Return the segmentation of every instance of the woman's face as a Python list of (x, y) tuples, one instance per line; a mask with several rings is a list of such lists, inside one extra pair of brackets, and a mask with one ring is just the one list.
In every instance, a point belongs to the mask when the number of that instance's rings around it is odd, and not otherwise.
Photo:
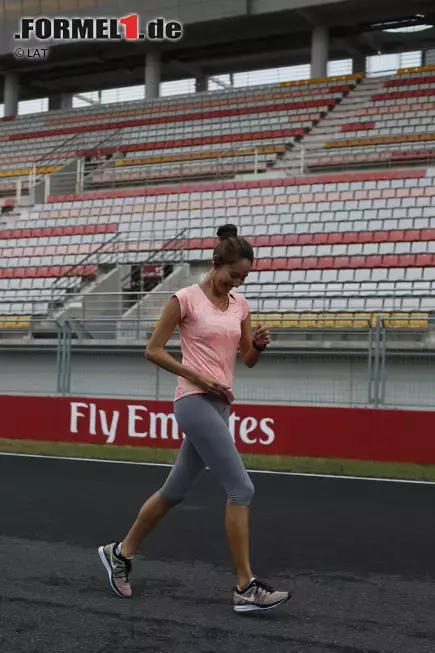
[(243, 259), (235, 263), (228, 264), (215, 268), (213, 272), (213, 281), (218, 291), (224, 294), (228, 294), (233, 288), (237, 288), (242, 285), (252, 268), (252, 263), (247, 259)]

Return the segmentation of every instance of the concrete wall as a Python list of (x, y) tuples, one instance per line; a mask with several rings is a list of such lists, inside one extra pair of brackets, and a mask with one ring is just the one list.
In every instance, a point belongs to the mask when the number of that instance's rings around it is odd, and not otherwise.
[[(365, 405), (368, 398), (368, 366), (366, 356), (334, 355), (264, 355), (258, 366), (250, 370), (238, 361), (236, 374), (235, 393), (238, 400), (243, 401), (279, 403)], [(142, 350), (131, 351), (72, 352), (72, 394), (94, 396), (103, 395), (147, 398), (172, 399), (177, 378), (145, 360)], [(388, 405), (433, 408), (435, 403), (435, 357), (394, 358), (388, 355), (385, 394)], [(40, 351), (0, 351), (0, 393), (35, 393), (48, 394), (56, 392), (56, 352)]]

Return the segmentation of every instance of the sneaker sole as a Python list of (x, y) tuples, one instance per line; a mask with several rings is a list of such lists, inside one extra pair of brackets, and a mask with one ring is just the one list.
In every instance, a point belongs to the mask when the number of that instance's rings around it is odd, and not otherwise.
[(98, 554), (108, 574), (111, 587), (116, 594), (120, 597), (125, 599), (132, 598), (125, 595), (120, 592), (116, 587), (113, 581), (113, 572), (105, 554), (103, 545), (98, 548)]
[(251, 604), (239, 605), (234, 605), (233, 607), (235, 612), (242, 613), (246, 612), (265, 611), (270, 610), (279, 606), (285, 603), (290, 600), (291, 596), (290, 594), (288, 597), (275, 604), (265, 607)]

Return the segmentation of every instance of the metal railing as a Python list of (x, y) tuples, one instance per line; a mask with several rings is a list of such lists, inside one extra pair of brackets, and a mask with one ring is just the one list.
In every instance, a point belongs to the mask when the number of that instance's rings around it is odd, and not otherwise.
[[(79, 132), (67, 138), (56, 146), (53, 150), (45, 154), (32, 166), (27, 179), (23, 178), (16, 179), (16, 199), (19, 204), (23, 195), (23, 190), (26, 186), (29, 196), (35, 200), (35, 189), (38, 183), (44, 183), (45, 187), (44, 195), (45, 201), (50, 193), (51, 183), (51, 175), (55, 173), (57, 181), (62, 180), (68, 180), (68, 192), (71, 193), (71, 181), (75, 182), (73, 186), (75, 193), (83, 192), (86, 180), (103, 162), (99, 159), (100, 153), (109, 148), (115, 152), (119, 149), (122, 139), (122, 128), (111, 131), (96, 143), (89, 143), (89, 139), (93, 139), (95, 135), (93, 132)], [(77, 162), (77, 170), (73, 172), (54, 171), (46, 173), (46, 167), (62, 168), (70, 161)]]
[[(38, 293), (37, 303), (48, 302), (48, 312), (59, 310), (72, 295), (75, 299), (87, 301), (81, 305), (87, 306), (94, 301), (101, 311), (101, 304), (107, 305), (107, 296), (112, 296), (114, 304), (119, 305), (120, 292), (109, 293), (94, 292), (91, 294), (86, 292), (85, 284), (90, 281), (97, 281), (99, 272), (107, 272), (122, 265), (138, 267), (149, 265), (169, 266), (179, 265), (184, 262), (185, 238), (188, 230), (184, 229), (174, 235), (166, 237), (157, 232), (153, 235), (157, 240), (150, 239), (142, 243), (135, 237), (130, 238), (124, 234), (116, 233), (93, 251), (71, 266), (59, 277), (55, 280), (45, 298), (44, 291)], [(131, 284), (131, 270), (120, 279), (119, 287), (123, 289)], [(136, 301), (140, 301), (145, 295), (144, 291), (136, 296)], [(122, 292), (123, 299), (126, 293)]]
[[(117, 233), (103, 243), (91, 253), (75, 264), (70, 266), (64, 273), (53, 282), (50, 293), (50, 304), (53, 306), (60, 301), (64, 301), (66, 293), (71, 292), (75, 294), (82, 292), (82, 280), (86, 275), (84, 274), (87, 268), (98, 267), (106, 263), (115, 264), (114, 260), (119, 242), (119, 234)], [(76, 283), (75, 287), (72, 286), (71, 279), (75, 279)], [(96, 277), (96, 273), (92, 275), (90, 271), (88, 275), (92, 278)]]
[[(222, 152), (217, 152), (215, 158), (205, 159), (201, 158), (171, 163), (134, 163), (134, 158), (126, 165), (117, 165), (117, 161), (122, 161), (116, 153), (109, 158), (100, 160), (100, 165), (96, 167), (93, 162), (80, 163), (78, 172), (56, 172), (57, 189), (55, 194), (59, 196), (71, 194), (72, 184), (76, 189), (76, 193), (100, 189), (118, 188), (128, 186), (153, 186), (161, 184), (175, 184), (190, 181), (216, 181), (220, 179), (233, 178), (238, 175), (249, 174), (257, 175), (264, 171), (276, 160), (276, 155), (265, 156), (259, 153), (259, 147), (247, 147), (243, 148), (230, 148)], [(45, 181), (49, 185), (49, 178)], [(50, 194), (48, 190), (46, 195)]]

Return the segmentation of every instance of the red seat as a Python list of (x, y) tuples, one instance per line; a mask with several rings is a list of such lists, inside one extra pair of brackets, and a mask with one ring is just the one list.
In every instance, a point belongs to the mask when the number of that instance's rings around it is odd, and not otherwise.
[(432, 267), (434, 264), (434, 258), (435, 258), (433, 254), (420, 254), (416, 256), (416, 267)]
[(271, 259), (256, 259), (254, 263), (254, 269), (259, 270), (268, 270), (272, 269), (271, 264)]
[(344, 132), (349, 132), (365, 130), (365, 131), (370, 130), (375, 128), (376, 124), (373, 120), (372, 122), (349, 123), (343, 124), (341, 127), (341, 131)]
[(350, 258), (350, 267), (353, 269), (359, 269), (364, 267), (365, 261), (365, 257), (363, 256), (353, 256), (351, 257)]
[(309, 245), (313, 243), (314, 238), (312, 234), (298, 234), (300, 235), (295, 237), (297, 237), (298, 241), (297, 241), (299, 245)]
[(405, 235), (406, 231), (399, 231), (395, 230), (397, 231), (392, 231), (388, 232), (390, 237), (390, 241), (393, 242), (398, 242), (405, 241), (406, 239)]
[(320, 269), (332, 269), (334, 266), (334, 257), (330, 256), (332, 257), (321, 257), (318, 259), (318, 263), (317, 267)]
[(344, 237), (344, 233), (336, 232), (335, 233), (331, 233), (327, 234), (327, 241), (329, 245), (341, 244), (345, 242)]
[(281, 246), (285, 244), (286, 244), (286, 240), (287, 236), (281, 235), (270, 236), (270, 245), (273, 246)]
[(402, 258), (397, 255), (385, 255), (381, 257), (381, 262), (380, 266), (389, 268), (393, 267), (397, 267), (401, 266), (400, 259), (400, 258)]
[(186, 249), (201, 249), (201, 245), (202, 245), (201, 239), (197, 238), (193, 239), (191, 239), (186, 241)]
[(421, 240), (424, 241), (428, 241), (435, 240), (435, 229), (426, 229), (421, 231)]
[(318, 257), (304, 257), (306, 258), (302, 258), (302, 265), (303, 269), (315, 269), (318, 267), (318, 263), (319, 259)]
[(336, 256), (338, 257), (333, 257), (333, 267), (336, 268), (340, 269), (352, 267), (350, 265), (350, 257), (346, 256)]
[(361, 232), (357, 231), (351, 232), (353, 231), (351, 231), (341, 234), (337, 234), (337, 236), (341, 237), (341, 241), (337, 241), (342, 243), (345, 244), (354, 244), (359, 242), (359, 237), (360, 239)]
[(277, 270), (286, 270), (287, 268), (287, 263), (288, 259), (284, 258), (278, 258), (276, 259), (272, 259), (272, 269)]
[(381, 267), (382, 263), (382, 256), (376, 255), (374, 255), (364, 256), (365, 260), (364, 264), (362, 267), (370, 268), (374, 268)]
[[(414, 267), (416, 264), (416, 255), (410, 255), (406, 254), (404, 255), (400, 255), (397, 257), (398, 261), (397, 260), (397, 265), (401, 267)], [(390, 257), (385, 257), (388, 258)]]
[(258, 247), (266, 247), (270, 245), (270, 236), (262, 235), (263, 236), (258, 236), (253, 239), (252, 245)]
[(289, 270), (298, 270), (302, 269), (302, 263), (303, 259), (301, 258), (288, 258), (287, 260), (286, 269)]
[(299, 236), (296, 234), (286, 234), (288, 235), (284, 235), (284, 242), (283, 244), (288, 246), (291, 245), (295, 245), (299, 244)]
[(318, 244), (321, 245), (329, 243), (328, 242), (328, 234), (323, 233), (319, 233), (317, 234), (311, 234), (312, 240), (310, 241), (314, 244)]

